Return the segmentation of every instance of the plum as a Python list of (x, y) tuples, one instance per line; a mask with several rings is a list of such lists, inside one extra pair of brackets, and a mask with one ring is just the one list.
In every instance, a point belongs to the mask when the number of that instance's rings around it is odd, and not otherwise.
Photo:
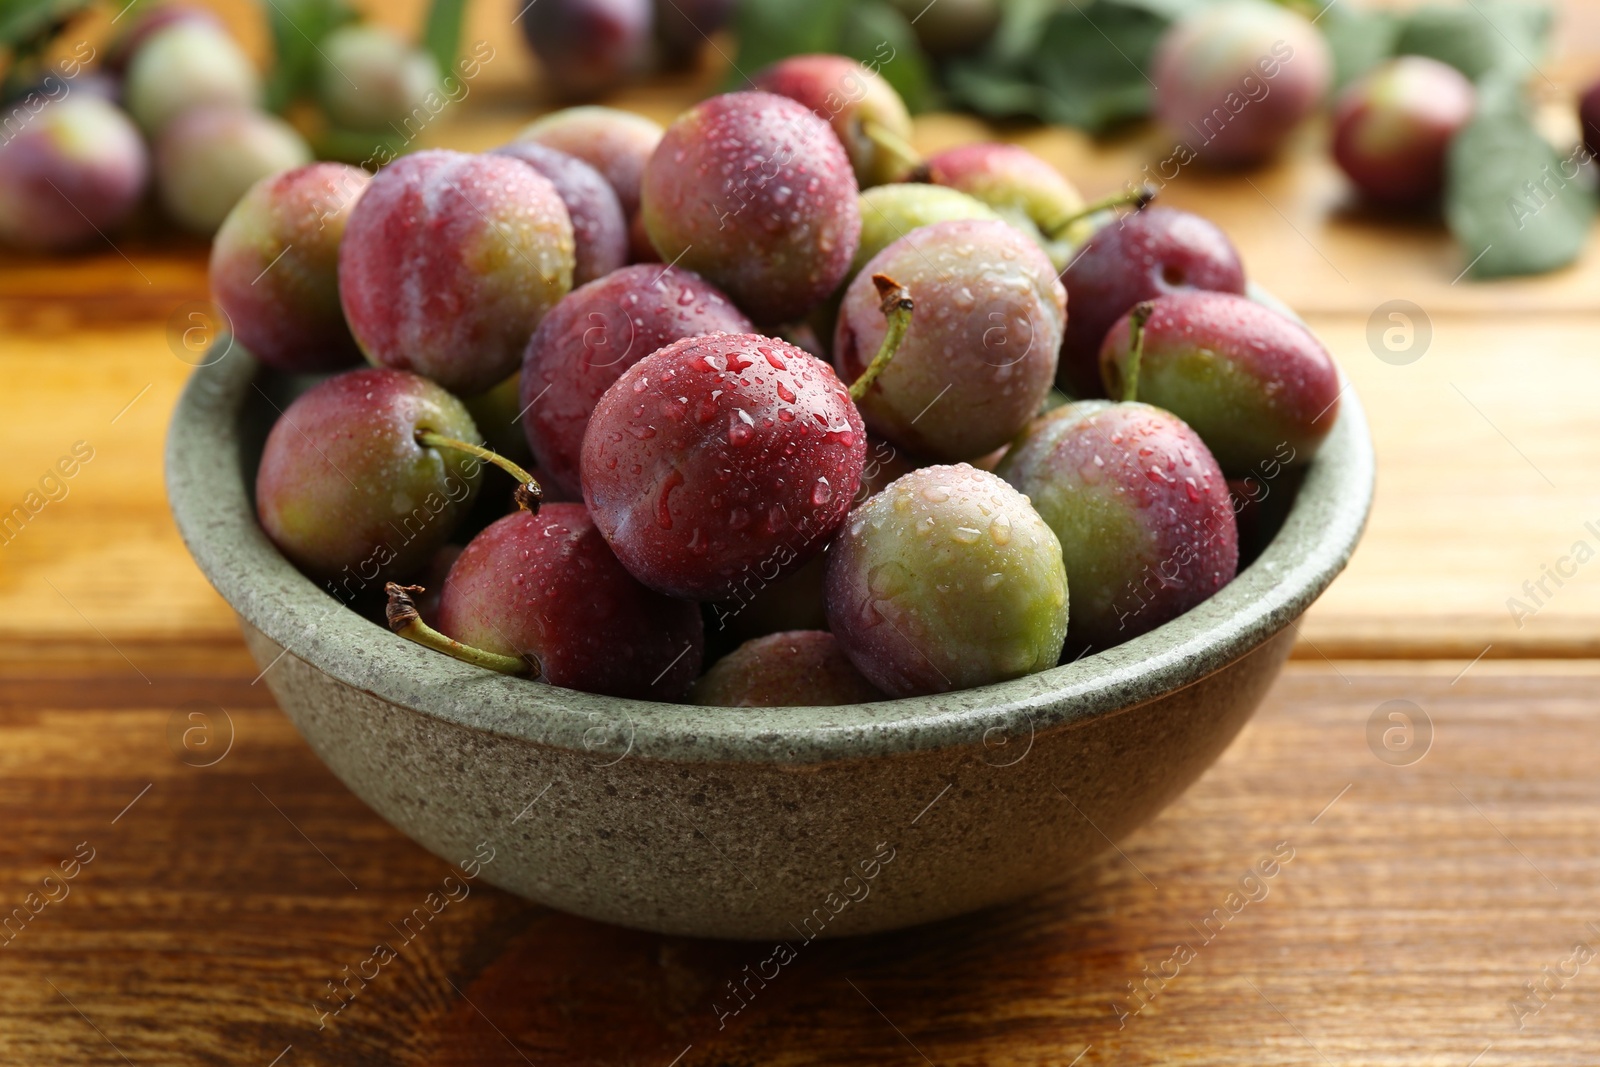
[(705, 600), (726, 600), (749, 571), (771, 582), (820, 552), (847, 512), (864, 467), (866, 438), (861, 416), (829, 365), (782, 341), (754, 334), (723, 334), (679, 340), (633, 364), (599, 399), (585, 433), (581, 457), (581, 479), (585, 499), (603, 534), (626, 568), (648, 586), (670, 595)]
[(132, 16), (113, 37), (107, 47), (101, 66), (108, 73), (118, 78), (123, 77), (134, 54), (157, 32), (172, 25), (184, 22), (199, 22), (218, 32), (225, 32), (225, 26), (215, 12), (205, 7), (183, 3), (163, 3), (158, 6), (146, 8)]
[(832, 634), (821, 630), (795, 630), (754, 638), (716, 662), (695, 684), (689, 699), (694, 703), (724, 707), (830, 706), (881, 701), (885, 696), (861, 675)]
[(899, 95), (885, 79), (853, 59), (841, 55), (813, 54), (788, 57), (756, 73), (752, 79), (754, 88), (794, 99), (831, 126), (849, 155), (858, 183), (862, 188), (904, 180), (921, 160), (907, 142), (912, 132), (911, 116)]
[(481, 462), (468, 454), (422, 446), (417, 434), (429, 431), (470, 442), (479, 439), (476, 428), (462, 404), (439, 386), (417, 375), (384, 368), (360, 368), (329, 379), (300, 395), (282, 414), (267, 437), (256, 477), (256, 507), (262, 527), (285, 556), (314, 578), (346, 590), (350, 581), (364, 584), (418, 572), (453, 533), (476, 494), (481, 476)]
[(645, 168), (640, 194), (645, 227), (663, 260), (697, 271), (725, 292), (758, 324), (774, 324), (801, 318), (840, 285), (856, 251), (861, 225), (855, 176), (843, 147), (829, 126), (793, 99), (762, 92), (740, 92), (714, 97), (689, 110), (672, 124)]
[(596, 405), (608, 388), (634, 363), (677, 340), (717, 333), (750, 333), (755, 328), (728, 298), (691, 271), (654, 265), (626, 267), (575, 290), (560, 301), (535, 332), (525, 352), (520, 406), (526, 438), (549, 480), (575, 498), (582, 493), (579, 472), (584, 433)]
[(1310, 461), (1337, 419), (1341, 387), (1336, 367), (1325, 347), (1303, 326), (1247, 298), (1227, 293), (1193, 291), (1169, 294), (1151, 301), (1137, 371), (1131, 368), (1132, 332), (1127, 315), (1107, 333), (1101, 354), (1101, 369), (1108, 392), (1121, 396), (1130, 374), (1135, 373), (1138, 397), (1177, 416), (1197, 432), (1228, 476), (1245, 476), (1272, 460), (1288, 465)]
[(531, 167), (551, 182), (566, 208), (574, 230), (575, 247), (574, 286), (605, 276), (628, 262), (629, 242), (628, 223), (613, 189), (594, 168), (576, 157), (534, 142), (521, 141), (494, 149), (492, 154), (518, 159)]
[(1059, 364), (1058, 381), (1062, 388), (1080, 399), (1102, 396), (1098, 361), (1101, 345), (1111, 325), (1135, 304), (1172, 291), (1198, 289), (1244, 293), (1245, 275), (1236, 250), (1223, 232), (1208, 220), (1180, 210), (1151, 207), (1100, 228), (1062, 275), (1071, 307)]
[(437, 630), (453, 640), (493, 654), (527, 661), (536, 675), (555, 685), (613, 696), (666, 701), (681, 700), (699, 673), (703, 650), (703, 626), (697, 605), (651, 592), (622, 567), (581, 504), (545, 504), (533, 512), (519, 510), (496, 521), (471, 540), (452, 565), (440, 599)]
[(209, 271), (212, 298), (226, 314), (234, 337), (261, 361), (280, 370), (295, 373), (333, 370), (360, 360), (360, 352), (345, 321), (338, 297), (338, 259), (340, 242), (353, 207), (371, 180), (364, 170), (337, 163), (313, 163), (261, 179), (231, 208), (212, 244)]
[(699, 55), (708, 39), (726, 25), (735, 7), (735, 0), (655, 0), (654, 9), (656, 38), (664, 59), (670, 66), (687, 66)]
[[(856, 254), (846, 275), (846, 282), (858, 276), (867, 262), (895, 241), (915, 230), (933, 223), (958, 219), (1001, 219), (1000, 215), (980, 201), (956, 190), (922, 183), (892, 183), (864, 189), (860, 196), (862, 231)], [(817, 352), (824, 358), (831, 358), (829, 350), (835, 335), (839, 310), (846, 291), (842, 287), (811, 313), (807, 323), (825, 344)]]
[[(867, 369), (888, 332), (881, 292), (873, 276), (886, 277), (908, 290), (916, 307), (893, 359), (858, 400), (868, 428), (902, 448), (938, 461), (973, 460), (1008, 442), (1036, 414), (1053, 384), (1066, 313), (1066, 296), (1049, 260), (1031, 239), (1005, 222), (978, 219), (941, 222), (912, 231), (873, 258), (849, 286), (839, 317), (834, 342), (834, 361), (843, 379), (855, 382)], [(933, 406), (948, 395), (950, 399), (941, 410)]]
[(1454, 67), (1423, 56), (1400, 56), (1381, 65), (1347, 88), (1341, 95), (1334, 112), (1332, 150), (1336, 162), (1366, 198), (1385, 206), (1408, 207), (1436, 202), (1444, 189), (1446, 155), (1452, 137), (1473, 117), (1477, 97), (1471, 82)]
[(75, 248), (97, 240), (123, 222), (137, 206), (149, 179), (149, 161), (145, 146), (132, 122), (112, 104), (93, 96), (76, 94), (48, 103), (0, 147), (0, 241), (25, 248), (54, 251)]
[(990, 206), (1007, 220), (1036, 239), (1050, 255), (1059, 272), (1070, 259), (1074, 246), (1087, 237), (1092, 225), (1090, 219), (1080, 216), (1086, 205), (1079, 191), (1049, 163), (1017, 145), (982, 141), (957, 146), (929, 157), (918, 174), (924, 181), (963, 192)]
[(150, 34), (131, 56), (124, 84), (123, 99), (130, 112), (147, 135), (156, 138), (177, 115), (203, 105), (251, 108), (258, 104), (262, 93), (258, 73), (239, 47), (224, 30), (201, 19), (182, 19), (161, 27)]
[(1055, 667), (1068, 629), (1068, 580), (1058, 539), (1024, 497), (999, 477), (964, 464), (920, 468), (902, 477), (855, 509), (827, 551), (826, 597), (829, 626), (861, 674), (887, 694), (900, 697), (971, 688)]
[(412, 46), (387, 27), (370, 24), (350, 24), (335, 30), (320, 41), (316, 82), (317, 96), (330, 120), (348, 129), (389, 132), (422, 108), (426, 114), (425, 100), (441, 86), (441, 71), (432, 54)]
[(642, 70), (649, 56), (653, 21), (652, 0), (540, 0), (521, 8), (520, 24), (525, 39), (546, 70), (546, 85), (555, 95), (569, 99), (593, 98), (617, 87)]
[(848, 277), (856, 277), (869, 260), (895, 241), (922, 227), (935, 223), (960, 219), (1002, 219), (1001, 215), (980, 200), (954, 189), (919, 183), (892, 183), (864, 189), (860, 195), (861, 237)]
[(1103, 649), (1143, 633), (1201, 603), (1234, 577), (1238, 558), (1238, 537), (1227, 482), (1201, 437), (1172, 414), (1147, 404), (1088, 400), (1068, 404), (1036, 419), (1011, 447), (996, 472), (1029, 499), (1059, 540), (1073, 603), (1069, 642), (1080, 650)]
[(545, 313), (570, 289), (576, 259), (573, 227), (554, 185), (531, 167), (508, 157), (427, 150), (404, 156), (380, 171), (353, 211), (340, 248), (339, 289), (346, 318), (365, 355), (372, 363), (420, 372), (459, 394), (471, 395), (493, 387), (517, 369), (526, 344)]
[(640, 205), (640, 184), (645, 165), (661, 140), (664, 128), (647, 117), (618, 109), (590, 105), (564, 109), (542, 117), (521, 130), (515, 141), (533, 141), (577, 157), (595, 168), (612, 186), (626, 215), (631, 219), (638, 213)]
[(1319, 106), (1332, 81), (1332, 56), (1324, 38), (1311, 22), (1291, 9), (1261, 0), (1222, 0), (1198, 9), (1171, 26), (1157, 44), (1152, 71), (1157, 114), (1173, 134), (1204, 162), (1229, 168), (1260, 163), (1275, 154), (1295, 128)]
[(1581, 138), (1591, 157), (1600, 157), (1600, 81), (1596, 81), (1587, 88), (1579, 98), (1578, 111)]
[(208, 235), (214, 233), (240, 198), (261, 178), (311, 162), (312, 152), (302, 136), (291, 126), (275, 116), (245, 107), (209, 105), (190, 109), (166, 125), (155, 144), (154, 157), (157, 185), (163, 207), (176, 222), (197, 233)]

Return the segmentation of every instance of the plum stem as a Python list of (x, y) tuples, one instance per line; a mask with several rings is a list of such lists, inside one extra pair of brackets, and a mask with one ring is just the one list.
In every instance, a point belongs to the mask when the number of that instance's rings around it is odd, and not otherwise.
[(915, 174), (922, 167), (923, 159), (920, 153), (904, 139), (880, 123), (870, 120), (864, 120), (861, 125), (861, 134), (880, 150), (895, 160), (903, 170), (910, 174)]
[(873, 274), (872, 279), (880, 299), (880, 307), (886, 319), (887, 329), (879, 349), (867, 367), (848, 389), (852, 401), (860, 401), (891, 362), (904, 337), (911, 320), (914, 304), (908, 289), (883, 274)]
[(423, 586), (405, 586), (390, 582), (384, 585), (388, 598), (385, 614), (390, 629), (404, 638), (467, 663), (505, 674), (539, 676), (537, 665), (519, 657), (501, 655), (456, 641), (434, 629), (422, 620), (413, 598), (425, 591)]
[(1053, 240), (1061, 238), (1072, 225), (1095, 214), (1122, 206), (1130, 206), (1134, 212), (1141, 211), (1155, 199), (1158, 191), (1151, 183), (1143, 183), (1138, 188), (1108, 195), (1086, 205), (1045, 228), (1046, 236)]
[(519, 508), (533, 514), (537, 514), (542, 498), (542, 488), (534, 477), (519, 465), (487, 448), (431, 431), (419, 429), (415, 435), (416, 442), (423, 447), (440, 448), (449, 448), (465, 452), (500, 468), (517, 480), (518, 485), (513, 496)]
[(1130, 403), (1136, 401), (1147, 323), (1154, 310), (1153, 302), (1144, 301), (1134, 306), (1130, 313), (1130, 345), (1122, 391), (1121, 402)]

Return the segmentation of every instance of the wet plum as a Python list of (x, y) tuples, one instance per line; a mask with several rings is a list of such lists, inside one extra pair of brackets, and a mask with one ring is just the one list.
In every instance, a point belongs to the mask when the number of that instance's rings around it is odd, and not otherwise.
[(863, 471), (867, 436), (859, 413), (830, 366), (790, 344), (755, 334), (728, 334), (679, 340), (634, 364), (601, 396), (582, 442), (581, 477), (585, 499), (600, 529), (626, 567), (646, 585), (672, 595), (704, 600), (726, 600), (749, 573), (772, 582), (820, 552), (847, 512)]
[(717, 333), (750, 333), (754, 328), (724, 295), (691, 271), (654, 265), (639, 265), (620, 269), (567, 295), (545, 319), (530, 341), (524, 357), (521, 407), (525, 433), (543, 471), (562, 491), (576, 498), (581, 492), (579, 471), (584, 432), (601, 395), (634, 363), (677, 340)]
[(864, 677), (892, 696), (909, 696), (969, 688), (1048, 669), (1057, 663), (1068, 627), (1068, 580), (1056, 536), (1020, 493), (995, 475), (961, 464), (921, 468), (900, 478), (852, 512), (827, 554), (826, 597), (830, 628)]

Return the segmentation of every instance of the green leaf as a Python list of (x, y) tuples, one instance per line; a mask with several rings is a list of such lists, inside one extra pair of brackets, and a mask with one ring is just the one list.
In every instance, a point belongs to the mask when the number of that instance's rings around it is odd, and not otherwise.
[(0, 0), (0, 48), (18, 51), (31, 51), (42, 45), (61, 23), (76, 15), (90, 6), (90, 0)]
[(1047, 23), (1032, 68), (1042, 90), (1043, 118), (1098, 132), (1120, 122), (1146, 115), (1152, 106), (1153, 88), (1146, 74), (1156, 43), (1171, 21), (1143, 7), (1100, 0), (1061, 11)]
[(276, 61), (267, 81), (266, 102), (269, 109), (280, 112), (312, 87), (320, 57), (317, 45), (328, 33), (356, 17), (344, 0), (264, 0), (265, 11), (274, 45)]
[(984, 60), (967, 60), (954, 62), (945, 69), (947, 87), (952, 96), (969, 108), (984, 116), (1000, 118), (1018, 115), (1039, 115), (1042, 109), (1039, 87), (1007, 66)]
[(1341, 89), (1395, 53), (1402, 29), (1401, 19), (1390, 11), (1355, 7), (1345, 0), (1340, 0), (1324, 11), (1317, 24), (1327, 41), (1334, 60), (1334, 91)]
[(913, 113), (927, 110), (935, 104), (936, 94), (931, 65), (905, 15), (883, 0), (870, 0), (849, 6), (836, 50), (876, 70), (899, 94)]
[(1582, 148), (1565, 157), (1539, 135), (1530, 120), (1526, 102), (1510, 87), (1511, 76), (1501, 76), (1484, 85), (1477, 115), (1452, 140), (1448, 161), (1445, 213), (1451, 229), (1470, 263), (1473, 276), (1482, 278), (1538, 273), (1566, 266), (1580, 255), (1587, 241), (1595, 213), (1595, 201), (1584, 170)]
[(401, 134), (351, 130), (331, 127), (320, 132), (313, 145), (318, 159), (338, 161), (373, 170), (404, 153), (408, 142), (406, 137)]
[(735, 13), (735, 30), (738, 42), (738, 52), (724, 88), (736, 89), (744, 86), (748, 77), (777, 60), (798, 54), (834, 51), (840, 39), (850, 0), (740, 0)]
[(458, 56), (467, 0), (431, 0), (424, 25), (422, 41), (424, 47), (435, 59), (441, 72), (448, 75), (454, 70)]
[(1001, 11), (1001, 20), (989, 42), (984, 46), (982, 59), (1001, 68), (1024, 63), (1036, 52), (1041, 33), (1046, 22), (1061, 4), (1059, 0), (1004, 0)]
[(956, 61), (945, 68), (946, 87), (958, 102), (989, 117), (1025, 116), (1101, 132), (1121, 122), (1146, 115), (1152, 106), (1153, 88), (1146, 74), (1157, 41), (1175, 17), (1203, 5), (1203, 0), (1066, 0), (1065, 6), (1037, 0), (1017, 0), (1007, 11), (997, 35), (978, 57)]
[(1455, 66), (1475, 82), (1495, 71), (1515, 72), (1524, 77), (1534, 73), (1547, 52), (1552, 17), (1550, 8), (1543, 4), (1510, 0), (1466, 0), (1462, 6), (1422, 6), (1406, 14), (1395, 50), (1397, 54), (1424, 55)]

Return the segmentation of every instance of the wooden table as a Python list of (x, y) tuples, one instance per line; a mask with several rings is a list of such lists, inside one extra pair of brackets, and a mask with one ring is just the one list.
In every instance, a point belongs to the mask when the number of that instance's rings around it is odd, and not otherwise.
[[(1241, 178), (1183, 172), (1163, 198), (1214, 217), (1234, 236), (1253, 274), (1303, 311), (1340, 360), (1369, 411), (1381, 460), (1378, 499), (1366, 540), (1348, 571), (1304, 620), (1295, 659), (1257, 717), (1214, 769), (1158, 819), (1058, 890), (1007, 909), (902, 934), (822, 946), (721, 1028), (711, 1005), (754, 949), (633, 933), (563, 916), (484, 887), (452, 906), (353, 995), (333, 993), (449, 871), (377, 819), (318, 763), (258, 685), (229, 613), (184, 555), (164, 506), (159, 459), (165, 422), (188, 370), (172, 337), (205, 294), (203, 244), (146, 235), (70, 261), (0, 257), (0, 508), (21, 499), (55, 460), (83, 441), (94, 457), (0, 552), (0, 916), (33, 903), (39, 914), (0, 935), (0, 1064), (478, 1064), (1015, 1063), (1594, 1064), (1600, 1039), (1600, 778), (1599, 664), (1600, 562), (1583, 568), (1519, 626), (1505, 604), (1600, 521), (1594, 399), (1600, 392), (1600, 251), (1558, 276), (1485, 285), (1454, 280), (1469, 259), (1434, 225), (1380, 223), (1351, 210), (1312, 129), (1282, 164)], [(492, 37), (500, 58), (460, 118), (426, 134), (430, 141), (475, 149), (499, 142), (529, 117), (527, 64), (480, 4), (468, 33)], [(1097, 145), (1064, 130), (1010, 131), (1098, 194), (1165, 153), (1158, 133)], [(1408, 365), (1382, 361), (1367, 342), (1373, 311), (1393, 298), (1414, 301), (1431, 322), (1431, 345)], [(1397, 699), (1432, 726), (1426, 756), (1404, 765), (1381, 761), (1367, 742), (1370, 721)], [(626, 91), (619, 102), (667, 118), (698, 90), (693, 78)], [(982, 133), (969, 119), (930, 115), (916, 137), (925, 150)], [(222, 759), (206, 767), (172, 738), (195, 720), (211, 725)], [(1240, 880), (1274, 850), (1293, 857), (1269, 881)], [(1569, 88), (1586, 70), (1570, 54), (1547, 69)], [(1594, 12), (1573, 6), (1568, 24), (1595, 28)]]

